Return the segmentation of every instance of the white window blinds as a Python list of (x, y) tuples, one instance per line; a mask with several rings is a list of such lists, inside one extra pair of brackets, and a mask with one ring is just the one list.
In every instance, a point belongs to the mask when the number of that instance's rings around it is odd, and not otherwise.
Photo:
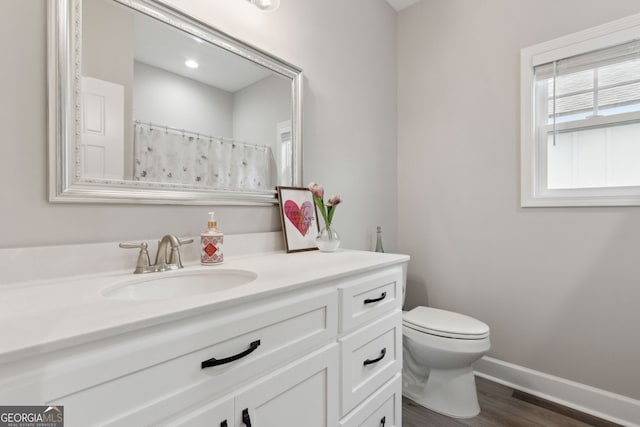
[(537, 113), (541, 116), (537, 118), (538, 125), (584, 120), (599, 116), (607, 116), (640, 111), (640, 41), (637, 40), (615, 46), (539, 65), (534, 68), (537, 96), (537, 101), (545, 101), (544, 104), (538, 103)]
[(539, 144), (546, 145), (546, 182), (549, 189), (599, 188), (607, 187), (640, 186), (640, 41), (632, 41), (615, 46), (561, 59), (534, 67), (534, 77), (536, 92), (536, 127)]

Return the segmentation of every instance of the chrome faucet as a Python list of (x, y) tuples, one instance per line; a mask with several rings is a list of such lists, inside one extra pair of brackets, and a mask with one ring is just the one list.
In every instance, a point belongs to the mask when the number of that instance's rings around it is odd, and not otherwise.
[[(134, 273), (138, 274), (154, 272), (160, 272), (170, 270), (175, 270), (183, 268), (180, 252), (180, 246), (183, 244), (193, 243), (193, 239), (180, 239), (172, 234), (166, 234), (159, 242), (154, 264), (151, 264), (147, 248), (148, 248), (147, 242), (137, 243), (122, 242), (118, 246), (122, 248), (140, 248), (136, 266)], [(170, 252), (167, 257), (167, 252), (170, 247)]]
[[(187, 243), (187, 241), (181, 241), (174, 235), (168, 234), (163, 236), (159, 243), (155, 260), (155, 271), (163, 271), (183, 268), (179, 249), (182, 243)], [(170, 245), (171, 252), (167, 260), (167, 246)], [(189, 242), (193, 242), (192, 238)]]

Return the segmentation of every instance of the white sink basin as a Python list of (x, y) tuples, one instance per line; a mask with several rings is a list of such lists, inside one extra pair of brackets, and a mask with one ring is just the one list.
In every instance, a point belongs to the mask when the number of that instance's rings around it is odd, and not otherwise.
[(251, 271), (215, 268), (215, 270), (185, 271), (150, 273), (146, 274), (136, 279), (105, 289), (102, 293), (104, 297), (123, 300), (156, 300), (176, 298), (194, 295), (214, 293), (243, 285), (251, 282), (256, 279), (257, 275)]

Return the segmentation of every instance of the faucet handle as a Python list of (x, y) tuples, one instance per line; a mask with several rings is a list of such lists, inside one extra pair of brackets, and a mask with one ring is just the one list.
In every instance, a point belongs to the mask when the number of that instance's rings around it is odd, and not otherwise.
[(119, 244), (119, 248), (132, 249), (140, 249), (138, 256), (136, 267), (133, 273), (145, 273), (150, 271), (150, 260), (147, 248), (148, 244), (146, 242), (138, 243), (124, 242)]
[(123, 243), (119, 243), (119, 247), (122, 248), (131, 249), (135, 249), (139, 248), (142, 249), (146, 249), (149, 245), (145, 242), (138, 243), (126, 242), (121, 242)]

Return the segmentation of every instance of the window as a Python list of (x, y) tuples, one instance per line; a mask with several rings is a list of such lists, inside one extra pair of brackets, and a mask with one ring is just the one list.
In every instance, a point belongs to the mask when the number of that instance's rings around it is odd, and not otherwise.
[(565, 206), (640, 205), (640, 14), (628, 18), (538, 45), (523, 49), (521, 53), (522, 133), (521, 137), (522, 163), (522, 206)]

